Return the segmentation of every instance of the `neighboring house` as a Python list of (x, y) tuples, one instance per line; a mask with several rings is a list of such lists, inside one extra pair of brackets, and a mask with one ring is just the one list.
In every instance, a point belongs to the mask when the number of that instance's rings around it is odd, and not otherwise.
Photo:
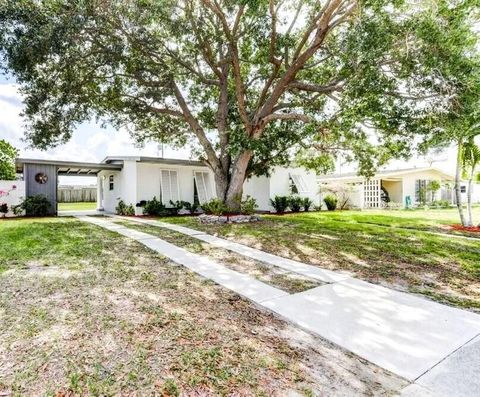
[[(199, 161), (183, 160), (148, 157), (109, 157), (103, 159), (102, 164), (117, 165), (121, 169), (113, 171), (107, 170), (100, 171), (97, 175), (98, 202), (99, 208), (113, 213), (120, 198), (126, 203), (136, 205), (156, 197), (166, 206), (170, 207), (170, 201), (174, 202), (178, 200), (202, 204), (216, 197), (214, 174), (205, 164)], [(257, 200), (258, 210), (263, 211), (272, 211), (269, 200), (276, 195), (288, 195), (294, 193), (300, 196), (311, 198), (314, 203), (318, 203), (319, 198), (315, 174), (302, 168), (289, 168), (275, 167), (270, 176), (254, 177), (247, 180), (244, 185), (244, 197), (249, 195)], [(136, 206), (136, 214), (142, 214), (142, 208)]]
[[(141, 203), (156, 197), (169, 207), (171, 202), (179, 200), (202, 204), (216, 197), (214, 175), (206, 165), (199, 161), (169, 159), (153, 157), (115, 157), (106, 157), (101, 163), (90, 163), (34, 159), (16, 159), (17, 172), (25, 182), (26, 197), (41, 194), (47, 197), (51, 203), (51, 213), (55, 214), (60, 196), (58, 182), (58, 175), (97, 177), (96, 199), (98, 209), (113, 213), (120, 200), (135, 207), (137, 214), (142, 214)], [(275, 167), (268, 177), (252, 177), (244, 183), (244, 198), (248, 195), (256, 199), (259, 211), (272, 211), (269, 200), (276, 195), (298, 194), (303, 197), (309, 197), (315, 204), (319, 204), (319, 198), (316, 175), (303, 168), (289, 168)]]
[[(454, 175), (442, 171), (432, 167), (379, 171), (372, 178), (367, 179), (354, 173), (320, 176), (318, 180), (321, 192), (326, 190), (329, 185), (343, 185), (347, 190), (350, 197), (351, 206), (359, 208), (384, 208), (386, 202), (397, 203), (401, 207), (421, 205), (422, 196), (430, 181), (438, 181), (441, 186), (440, 190), (434, 194), (428, 193), (427, 201), (446, 200), (453, 204), (455, 203), (454, 184)], [(480, 189), (475, 185), (473, 202), (480, 202)], [(462, 182), (461, 188), (462, 192), (462, 201), (466, 202), (466, 183)]]

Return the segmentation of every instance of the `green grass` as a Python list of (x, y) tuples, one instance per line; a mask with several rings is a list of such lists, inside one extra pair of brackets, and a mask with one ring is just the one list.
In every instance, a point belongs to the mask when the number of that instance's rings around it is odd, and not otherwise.
[[(407, 210), (393, 211), (370, 210), (366, 211), (337, 211), (330, 213), (326, 213), (330, 220), (335, 220), (343, 222), (363, 223), (398, 228), (405, 228), (446, 233), (450, 232), (447, 227), (459, 223), (459, 217), (457, 209), (450, 209)], [(480, 207), (474, 207), (473, 212), (474, 221), (480, 222)]]
[(104, 229), (70, 218), (0, 220), (1, 249), (0, 254), (0, 393), (14, 396), (33, 395), (273, 395), (288, 395), (310, 390), (326, 390), (332, 388), (344, 395), (395, 394), (405, 382), (368, 363), (359, 365), (358, 359), (317, 338), (303, 336), (290, 325), (258, 309), (236, 295), (176, 265), (136, 242)]
[(390, 212), (372, 211), (356, 211), (301, 213), (280, 216), (264, 215), (264, 221), (259, 223), (230, 225), (202, 225), (194, 218), (165, 218), (164, 221), (182, 224), (230, 238), (269, 252), (335, 270), (346, 270), (360, 278), (398, 289), (423, 294), (439, 301), (474, 310), (480, 310), (480, 241), (452, 237), (448, 235), (439, 236), (428, 231), (442, 231), (442, 226), (456, 222), (454, 210), (432, 210), (428, 211), (394, 211)]
[(58, 203), (58, 211), (76, 211), (91, 210), (95, 210), (96, 208), (96, 202), (79, 202), (75, 203)]

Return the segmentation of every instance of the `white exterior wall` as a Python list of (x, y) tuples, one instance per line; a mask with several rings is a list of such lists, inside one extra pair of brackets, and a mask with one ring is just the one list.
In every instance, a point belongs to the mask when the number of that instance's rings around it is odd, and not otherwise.
[[(272, 173), (270, 179), (270, 198), (272, 198), (276, 195), (283, 196), (287, 196), (291, 194), (290, 187), (290, 181), (289, 176), (292, 175), (303, 175), (302, 176), (307, 187), (308, 191), (304, 193), (297, 194), (302, 197), (308, 197), (313, 201), (313, 205), (319, 205), (320, 201), (319, 187), (316, 174), (301, 167), (290, 168), (276, 167)], [(269, 210), (273, 210), (273, 207), (269, 206)]]
[[(472, 203), (480, 203), (480, 184), (473, 183), (472, 186)], [(461, 186), (465, 186), (465, 193), (461, 193), (462, 199), (462, 203), (466, 203), (467, 202), (468, 182), (463, 182), (462, 181)], [(453, 195), (455, 195), (455, 192), (453, 192)]]
[[(363, 209), (364, 207), (365, 198), (364, 193), (364, 183), (362, 182), (351, 186), (351, 192), (349, 196), (350, 200), (350, 204), (349, 202), (350, 207)], [(326, 206), (324, 205), (324, 210)]]
[[(213, 172), (207, 166), (172, 165), (142, 162), (138, 162), (131, 160), (125, 160), (122, 171), (101, 171), (98, 175), (97, 185), (102, 184), (102, 189), (98, 188), (97, 207), (101, 209), (100, 194), (103, 188), (103, 209), (107, 212), (115, 212), (115, 208), (121, 198), (127, 205), (132, 204), (135, 208), (137, 216), (142, 214), (142, 208), (137, 208), (136, 204), (143, 200), (150, 200), (155, 196), (158, 200), (161, 195), (161, 170), (177, 170), (178, 182), (179, 200), (194, 202), (194, 172), (209, 172), (211, 196), (216, 197), (215, 185)], [(320, 200), (316, 175), (302, 168), (284, 168), (278, 167), (273, 170), (271, 177), (253, 177), (246, 181), (244, 185), (243, 198), (249, 195), (257, 199), (258, 209), (262, 211), (269, 211), (273, 210), (268, 201), (276, 195), (291, 195), (289, 174), (301, 175), (309, 191), (298, 194), (302, 197), (309, 197), (315, 205), (319, 204)], [(114, 191), (109, 190), (109, 175), (114, 175)]]
[[(215, 188), (213, 172), (207, 167), (202, 167), (183, 165), (170, 165), (150, 163), (137, 163), (137, 202), (144, 200), (151, 200), (155, 195), (159, 200), (161, 191), (161, 170), (173, 170), (177, 171), (178, 181), (179, 200), (193, 203), (194, 199), (194, 172), (208, 172), (210, 179), (210, 194), (215, 197)], [(142, 208), (136, 208), (137, 215), (142, 213)], [(163, 203), (168, 207), (170, 203)]]
[[(122, 197), (122, 171), (102, 171), (98, 173), (97, 180), (97, 184), (102, 184), (103, 190), (103, 208), (105, 212), (113, 213), (115, 212), (115, 208)], [(109, 178), (110, 174), (114, 176), (114, 189), (109, 191)], [(100, 197), (97, 197), (97, 207), (101, 207), (102, 203), (99, 203)]]
[[(0, 180), (0, 204), (5, 203), (8, 205), (9, 210), (5, 217), (11, 217), (15, 216), (12, 210), (12, 207), (21, 203), (25, 197), (25, 181), (6, 181)], [(3, 216), (3, 212), (1, 215), (0, 216)]]
[(131, 204), (135, 207), (138, 201), (137, 194), (137, 170), (138, 162), (130, 160), (128, 161), (124, 161), (123, 167), (119, 177), (121, 190), (120, 196), (127, 206)]
[(243, 200), (248, 195), (256, 199), (259, 211), (267, 211), (271, 210), (270, 202), (269, 201), (271, 196), (270, 193), (270, 180), (265, 176), (259, 177), (255, 176), (245, 181), (243, 188)]
[[(416, 204), (415, 199), (415, 183), (417, 179), (424, 180), (436, 180), (441, 182), (441, 178), (439, 174), (433, 170), (429, 171), (423, 171), (411, 173), (407, 174), (403, 176), (403, 181), (402, 185), (403, 195), (402, 205), (405, 206), (405, 201), (407, 196), (411, 197), (412, 206)], [(437, 192), (437, 200), (439, 197), (441, 193)]]

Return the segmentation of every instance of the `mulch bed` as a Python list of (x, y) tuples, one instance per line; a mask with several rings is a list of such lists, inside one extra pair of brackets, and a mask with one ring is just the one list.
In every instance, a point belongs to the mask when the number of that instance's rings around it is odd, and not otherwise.
[(480, 226), (464, 226), (457, 224), (451, 226), (451, 229), (457, 231), (473, 232), (480, 233)]

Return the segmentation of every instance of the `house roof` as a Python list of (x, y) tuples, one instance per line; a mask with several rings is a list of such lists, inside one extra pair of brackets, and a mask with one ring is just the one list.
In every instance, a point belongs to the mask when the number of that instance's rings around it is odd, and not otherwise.
[(124, 161), (133, 161), (147, 163), (165, 164), (172, 165), (180, 165), (202, 167), (207, 167), (202, 161), (189, 160), (181, 159), (174, 159), (159, 157), (130, 156), (108, 156), (100, 163), (109, 164), (123, 164)]
[[(393, 170), (387, 170), (377, 171), (373, 177), (374, 178), (400, 178), (406, 175), (422, 172), (428, 171), (432, 171), (438, 173), (442, 178), (452, 180), (455, 178), (454, 175), (445, 172), (437, 168), (433, 167), (423, 167), (419, 168), (414, 167), (410, 168), (401, 169)], [(316, 179), (320, 182), (326, 182), (339, 180), (342, 181), (360, 181), (365, 179), (365, 177), (361, 176), (354, 172), (350, 173), (332, 174), (320, 176)]]
[(122, 164), (110, 164), (98, 163), (78, 162), (55, 160), (35, 159), (17, 158), (15, 162), (16, 166), (16, 171), (20, 173), (23, 172), (23, 168), (25, 164), (52, 165), (56, 167), (59, 175), (84, 176), (94, 176), (99, 172), (103, 170), (111, 170), (109, 171), (121, 170), (123, 166)]

